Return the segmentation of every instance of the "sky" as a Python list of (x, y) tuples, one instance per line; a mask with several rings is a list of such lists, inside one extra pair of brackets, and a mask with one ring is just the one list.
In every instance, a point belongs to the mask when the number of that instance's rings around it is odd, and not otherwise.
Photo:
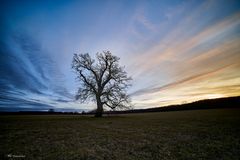
[(94, 0), (78, 0), (26, 1), (2, 0), (0, 6), (0, 111), (12, 111), (27, 110), (42, 111), (51, 108), (61, 111), (73, 111), (90, 110), (95, 108), (95, 103), (89, 103), (81, 104), (73, 98), (79, 86), (76, 76), (71, 67), (72, 58), (74, 53), (88, 53), (92, 56), (99, 52), (108, 50), (120, 58), (120, 63), (132, 78), (132, 86), (129, 90), (134, 108), (147, 108), (186, 103), (203, 99), (207, 99), (234, 96), (240, 96), (240, 0), (213, 0), (207, 1), (191, 0), (187, 1), (173, 0), (169, 1), (157, 0)]

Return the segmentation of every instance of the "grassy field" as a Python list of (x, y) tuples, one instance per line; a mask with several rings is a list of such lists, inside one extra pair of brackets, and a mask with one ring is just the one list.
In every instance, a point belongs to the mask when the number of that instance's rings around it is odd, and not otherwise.
[(212, 109), (210, 110), (180, 111), (170, 112), (150, 113), (122, 115), (100, 118), (94, 118), (90, 116), (66, 115), (30, 115), (0, 116), (0, 159), (73, 159), (117, 159), (130, 160), (153, 159), (184, 159), (240, 159), (240, 109)]

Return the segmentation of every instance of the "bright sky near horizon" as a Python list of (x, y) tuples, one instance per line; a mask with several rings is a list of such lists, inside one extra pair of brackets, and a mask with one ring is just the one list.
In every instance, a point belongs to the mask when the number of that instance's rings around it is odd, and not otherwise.
[(74, 53), (88, 53), (93, 55), (104, 50), (109, 50), (115, 55), (121, 58), (120, 62), (133, 79), (129, 93), (135, 108), (143, 108), (163, 106), (173, 104), (179, 104), (204, 99), (234, 96), (240, 96), (240, 0), (211, 0), (207, 1), (189, 0), (184, 1), (174, 0), (169, 1), (155, 0), (121, 0), (117, 1), (111, 0), (85, 0), (27, 1), (2, 0), (0, 4), (1, 13), (0, 18), (0, 111), (6, 110), (10, 111), (23, 110), (46, 110), (50, 108), (65, 111), (76, 109), (92, 109), (96, 106), (91, 103), (82, 105), (74, 100), (74, 95), (77, 90), (76, 76), (71, 69), (72, 58)]

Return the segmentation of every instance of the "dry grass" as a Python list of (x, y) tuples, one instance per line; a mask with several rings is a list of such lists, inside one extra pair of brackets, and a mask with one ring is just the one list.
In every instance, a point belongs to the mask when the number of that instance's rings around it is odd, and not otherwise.
[(136, 114), (122, 115), (100, 118), (95, 118), (88, 116), (66, 115), (42, 115), (0, 116), (0, 159), (11, 159), (7, 154), (18, 155), (24, 155), (24, 158), (18, 157), (13, 159), (100, 159), (129, 160), (152, 159), (233, 159), (240, 159), (240, 109), (213, 109), (211, 110), (187, 111)]

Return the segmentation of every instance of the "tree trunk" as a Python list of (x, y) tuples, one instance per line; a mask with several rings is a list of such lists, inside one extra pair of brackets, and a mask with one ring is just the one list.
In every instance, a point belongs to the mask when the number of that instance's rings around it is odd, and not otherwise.
[(100, 97), (97, 97), (97, 109), (95, 115), (95, 117), (102, 117), (103, 109), (103, 105), (101, 101)]

